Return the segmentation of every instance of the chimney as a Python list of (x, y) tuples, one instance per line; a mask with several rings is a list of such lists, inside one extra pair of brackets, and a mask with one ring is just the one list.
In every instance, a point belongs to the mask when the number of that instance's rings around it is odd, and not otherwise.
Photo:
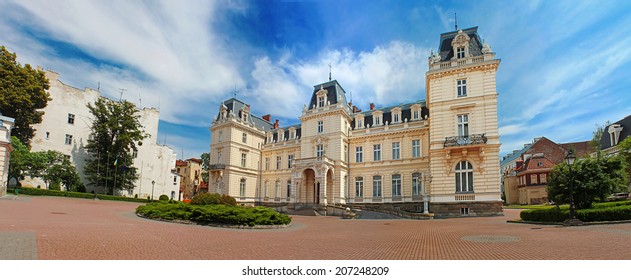
[(268, 122), (271, 122), (271, 115), (269, 114), (265, 115), (261, 118)]
[(278, 129), (279, 125), (279, 121), (280, 120), (276, 119), (274, 125), (274, 129)]
[(370, 104), (370, 110), (374, 110), (375, 108), (375, 107), (374, 103), (370, 103), (369, 106)]

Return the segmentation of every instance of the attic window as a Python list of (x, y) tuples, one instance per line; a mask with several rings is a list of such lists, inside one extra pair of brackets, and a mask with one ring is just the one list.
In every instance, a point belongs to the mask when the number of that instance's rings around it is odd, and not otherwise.
[(537, 162), (537, 166), (542, 167), (543, 166), (543, 162), (539, 161)]
[(459, 47), (459, 49), (458, 47), (456, 51), (457, 57), (458, 59), (466, 57), (465, 56), (465, 48), (463, 47)]
[(324, 96), (319, 96), (318, 99), (318, 107), (324, 107), (325, 101)]

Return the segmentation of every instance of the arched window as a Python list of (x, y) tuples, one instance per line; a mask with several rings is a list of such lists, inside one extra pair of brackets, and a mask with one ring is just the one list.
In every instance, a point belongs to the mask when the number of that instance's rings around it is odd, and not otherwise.
[(245, 197), (246, 193), (246, 180), (247, 179), (243, 178), (240, 181), (240, 195), (241, 197)]
[(462, 161), (457, 164), (455, 169), (455, 173), (456, 193), (469, 192), (473, 192), (473, 168), (470, 162), (466, 161)]

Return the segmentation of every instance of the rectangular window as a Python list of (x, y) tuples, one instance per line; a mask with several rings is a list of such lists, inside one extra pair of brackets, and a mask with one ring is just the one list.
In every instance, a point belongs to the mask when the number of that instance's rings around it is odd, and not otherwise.
[(276, 181), (275, 188), (275, 198), (280, 198), (281, 194), (281, 192), (280, 181)]
[(324, 96), (320, 96), (319, 98), (318, 96), (318, 107), (324, 107), (325, 103), (325, 99)]
[(270, 158), (265, 158), (265, 170), (268, 171), (270, 167)]
[(400, 115), (398, 114), (394, 114), (394, 123), (399, 123), (400, 121)]
[(415, 158), (419, 158), (420, 156), (420, 140), (412, 140), (412, 157)]
[(296, 131), (292, 130), (290, 132), (290, 139), (294, 139), (295, 137), (295, 132)]
[(344, 145), (344, 152), (345, 162), (348, 162), (349, 160), (349, 153), (348, 146), (346, 145)]
[(375, 125), (379, 125), (381, 124), (381, 120), (380, 116), (376, 116), (375, 119)]
[(320, 157), (324, 156), (324, 149), (322, 144), (320, 144), (316, 146), (316, 157)]
[(222, 163), (222, 153), (220, 152), (218, 152), (218, 163)]
[(68, 117), (68, 124), (74, 124), (75, 119), (75, 115), (74, 114), (70, 114), (69, 112)]
[(288, 180), (287, 182), (286, 197), (289, 198), (291, 197), (291, 180)]
[(461, 79), (463, 80), (457, 80), (457, 97), (463, 97), (467, 96), (466, 79)]
[(358, 163), (363, 162), (363, 148), (362, 146), (358, 146), (357, 148), (356, 146), (356, 162)]
[(72, 140), (73, 136), (68, 134), (66, 134), (65, 137), (65, 143), (66, 145), (70, 145), (72, 144)]
[(49, 140), (50, 134), (50, 132), (46, 132), (46, 134), (45, 139), (48, 140)]
[(381, 145), (379, 144), (375, 144), (373, 147), (374, 150), (373, 155), (373, 160), (376, 161), (380, 161), (381, 159)]
[(400, 142), (393, 142), (392, 145), (392, 158), (393, 160), (397, 160), (400, 159)]
[(456, 49), (457, 57), (457, 59), (464, 58), (465, 56), (465, 49), (464, 47), (460, 47)]
[(355, 182), (355, 197), (363, 197), (363, 177), (356, 177)]
[(242, 136), (242, 141), (243, 143), (247, 143), (247, 133), (243, 133)]
[(373, 197), (381, 197), (382, 195), (382, 185), (381, 176), (373, 176)]
[(292, 168), (292, 164), (294, 157), (294, 155), (288, 155), (288, 169), (291, 169)]
[(544, 174), (540, 174), (540, 181), (542, 184), (546, 184), (547, 182), (547, 176), (544, 172)]
[(266, 181), (264, 187), (264, 197), (267, 198), (269, 197), (269, 183), (270, 182)]
[(247, 155), (246, 153), (242, 153), (241, 160), (241, 167), (246, 167)]
[(323, 121), (318, 121), (317, 126), (317, 133), (323, 133)]
[(219, 131), (218, 138), (218, 142), (222, 142), (222, 131)]
[(245, 197), (246, 193), (246, 179), (241, 179), (240, 182), (240, 195), (241, 197)]
[(412, 194), (415, 195), (420, 195), (421, 193), (421, 181), (420, 174), (418, 173), (414, 173), (412, 176)]
[(282, 159), (282, 157), (281, 156), (277, 156), (276, 167), (277, 170), (281, 169)]
[(418, 111), (414, 111), (413, 115), (413, 119), (416, 120), (417, 120), (419, 116), (419, 112)]
[(531, 181), (530, 185), (534, 185), (538, 184), (538, 182), (537, 175), (535, 174), (531, 174)]
[(399, 174), (396, 174), (392, 175), (392, 196), (400, 196), (402, 195), (401, 188), (401, 175)]
[(457, 115), (457, 120), (458, 136), (463, 137), (468, 137), (469, 135), (468, 124), (469, 122), (467, 113), (462, 115)]
[(363, 123), (362, 119), (358, 119), (357, 122), (356, 128), (361, 128), (363, 127)]

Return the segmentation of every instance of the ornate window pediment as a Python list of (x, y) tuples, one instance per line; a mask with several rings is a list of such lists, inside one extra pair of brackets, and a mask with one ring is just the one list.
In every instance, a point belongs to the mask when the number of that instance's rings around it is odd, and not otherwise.
[(459, 29), (458, 33), (453, 40), (451, 44), (453, 48), (454, 55), (452, 59), (459, 59), (464, 58), (469, 56), (469, 46), (470, 38), (466, 33)]
[(328, 95), (328, 92), (321, 84), (320, 89), (317, 93), (316, 91), (316, 97), (317, 101), (316, 106), (319, 108), (325, 107), (328, 101), (327, 99)]

